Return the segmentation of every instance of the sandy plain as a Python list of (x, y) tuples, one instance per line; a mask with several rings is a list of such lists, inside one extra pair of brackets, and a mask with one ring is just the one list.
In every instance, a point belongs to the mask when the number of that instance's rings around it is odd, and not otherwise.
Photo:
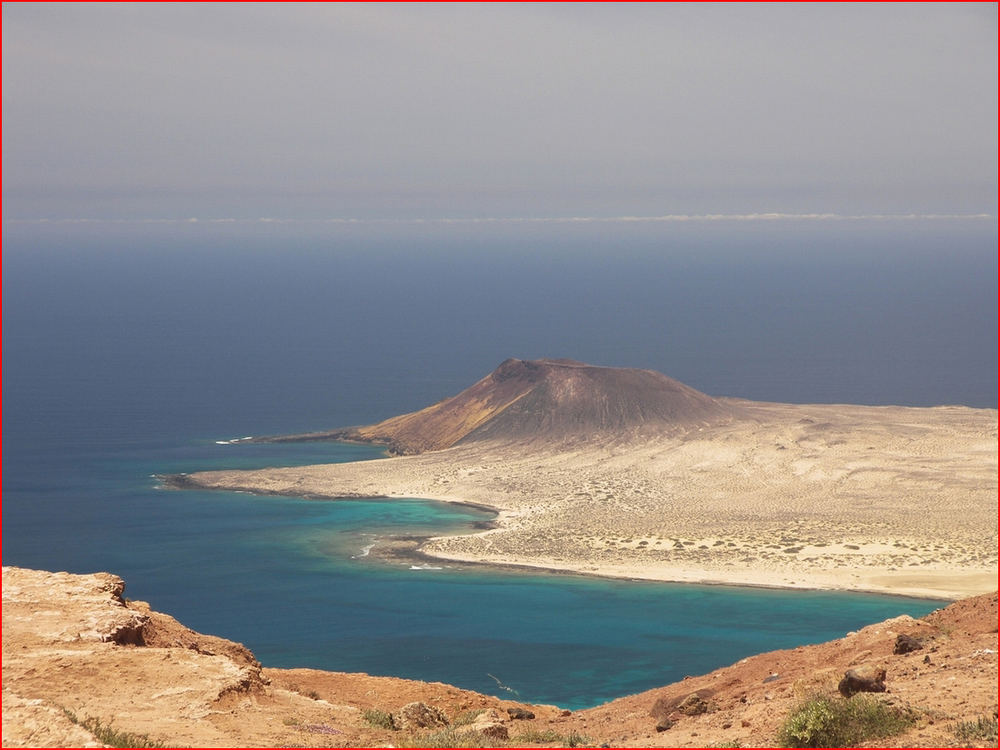
[(583, 574), (653, 580), (870, 591), (925, 597), (958, 598), (997, 589), (997, 411), (955, 406), (929, 408), (775, 404), (719, 398), (739, 412), (738, 419), (656, 435), (590, 435), (563, 441), (481, 441), (416, 455), (353, 463), (183, 475), (181, 485), (316, 498), (375, 496), (421, 498), (477, 504), (497, 509), (496, 527), (473, 534), (427, 539), (419, 552), (444, 561), (535, 567)]

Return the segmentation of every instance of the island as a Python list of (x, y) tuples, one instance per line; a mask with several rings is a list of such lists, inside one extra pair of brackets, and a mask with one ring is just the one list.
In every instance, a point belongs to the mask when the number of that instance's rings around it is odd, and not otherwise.
[(664, 581), (836, 589), (956, 599), (997, 589), (997, 410), (950, 405), (926, 407), (770, 403), (710, 396), (651, 370), (594, 366), (566, 359), (508, 360), (468, 389), (421, 410), (366, 426), (254, 440), (348, 440), (384, 445), (387, 458), (360, 462), (242, 471), (209, 471), (164, 477), (165, 485), (317, 498), (414, 497), (475, 504), (497, 510), (494, 527), (469, 535), (430, 538), (419, 546), (419, 554), (463, 563), (529, 567), (593, 575)]

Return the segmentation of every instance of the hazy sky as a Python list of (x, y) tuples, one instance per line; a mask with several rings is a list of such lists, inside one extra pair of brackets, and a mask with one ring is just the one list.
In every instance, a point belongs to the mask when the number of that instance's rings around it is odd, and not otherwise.
[(3, 219), (354, 218), (598, 216), (768, 212), (903, 213), (995, 213), (997, 146), (997, 4), (731, 5), (451, 5), (19, 4), (3, 4)]

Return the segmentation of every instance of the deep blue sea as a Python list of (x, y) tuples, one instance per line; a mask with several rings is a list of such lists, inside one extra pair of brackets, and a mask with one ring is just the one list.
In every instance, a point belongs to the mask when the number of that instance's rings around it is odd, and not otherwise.
[(607, 226), (333, 228), (323, 235), (286, 228), (56, 226), (7, 229), (3, 249), (3, 563), (56, 570), (114, 572), (126, 578), (131, 598), (143, 599), (194, 628), (243, 642), (270, 666), (304, 666), (439, 680), (490, 693), (577, 708), (700, 673), (757, 652), (835, 638), (868, 622), (899, 614), (923, 615), (941, 603), (891, 597), (672, 585), (381, 563), (363, 553), (380, 536), (468, 529), (488, 513), (416, 499), (330, 502), (158, 489), (153, 473), (367, 459), (379, 454), (372, 448), (331, 444), (218, 446), (215, 440), (363, 424), (426, 405), (468, 386), (508, 357), (569, 357), (593, 363), (654, 368), (710, 394), (795, 402), (996, 406), (996, 234), (993, 222), (836, 223), (696, 228)]

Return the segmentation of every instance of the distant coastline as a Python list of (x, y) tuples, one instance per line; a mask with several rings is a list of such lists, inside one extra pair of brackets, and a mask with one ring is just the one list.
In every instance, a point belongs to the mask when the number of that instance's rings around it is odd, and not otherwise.
[[(362, 499), (391, 501), (401, 499), (400, 497), (381, 494), (372, 495), (356, 493), (340, 494), (311, 493), (305, 494), (283, 491), (273, 491), (259, 490), (252, 486), (241, 487), (235, 486), (223, 488), (209, 487), (198, 482), (191, 474), (179, 473), (175, 474), (156, 474), (152, 476), (164, 489), (179, 490), (206, 489), (240, 492), (261, 496), (290, 497), (308, 500), (318, 500), (329, 501)], [(416, 497), (411, 499), (436, 501), (467, 507), (497, 514), (501, 512), (499, 508), (483, 503), (448, 498), (426, 497)]]

